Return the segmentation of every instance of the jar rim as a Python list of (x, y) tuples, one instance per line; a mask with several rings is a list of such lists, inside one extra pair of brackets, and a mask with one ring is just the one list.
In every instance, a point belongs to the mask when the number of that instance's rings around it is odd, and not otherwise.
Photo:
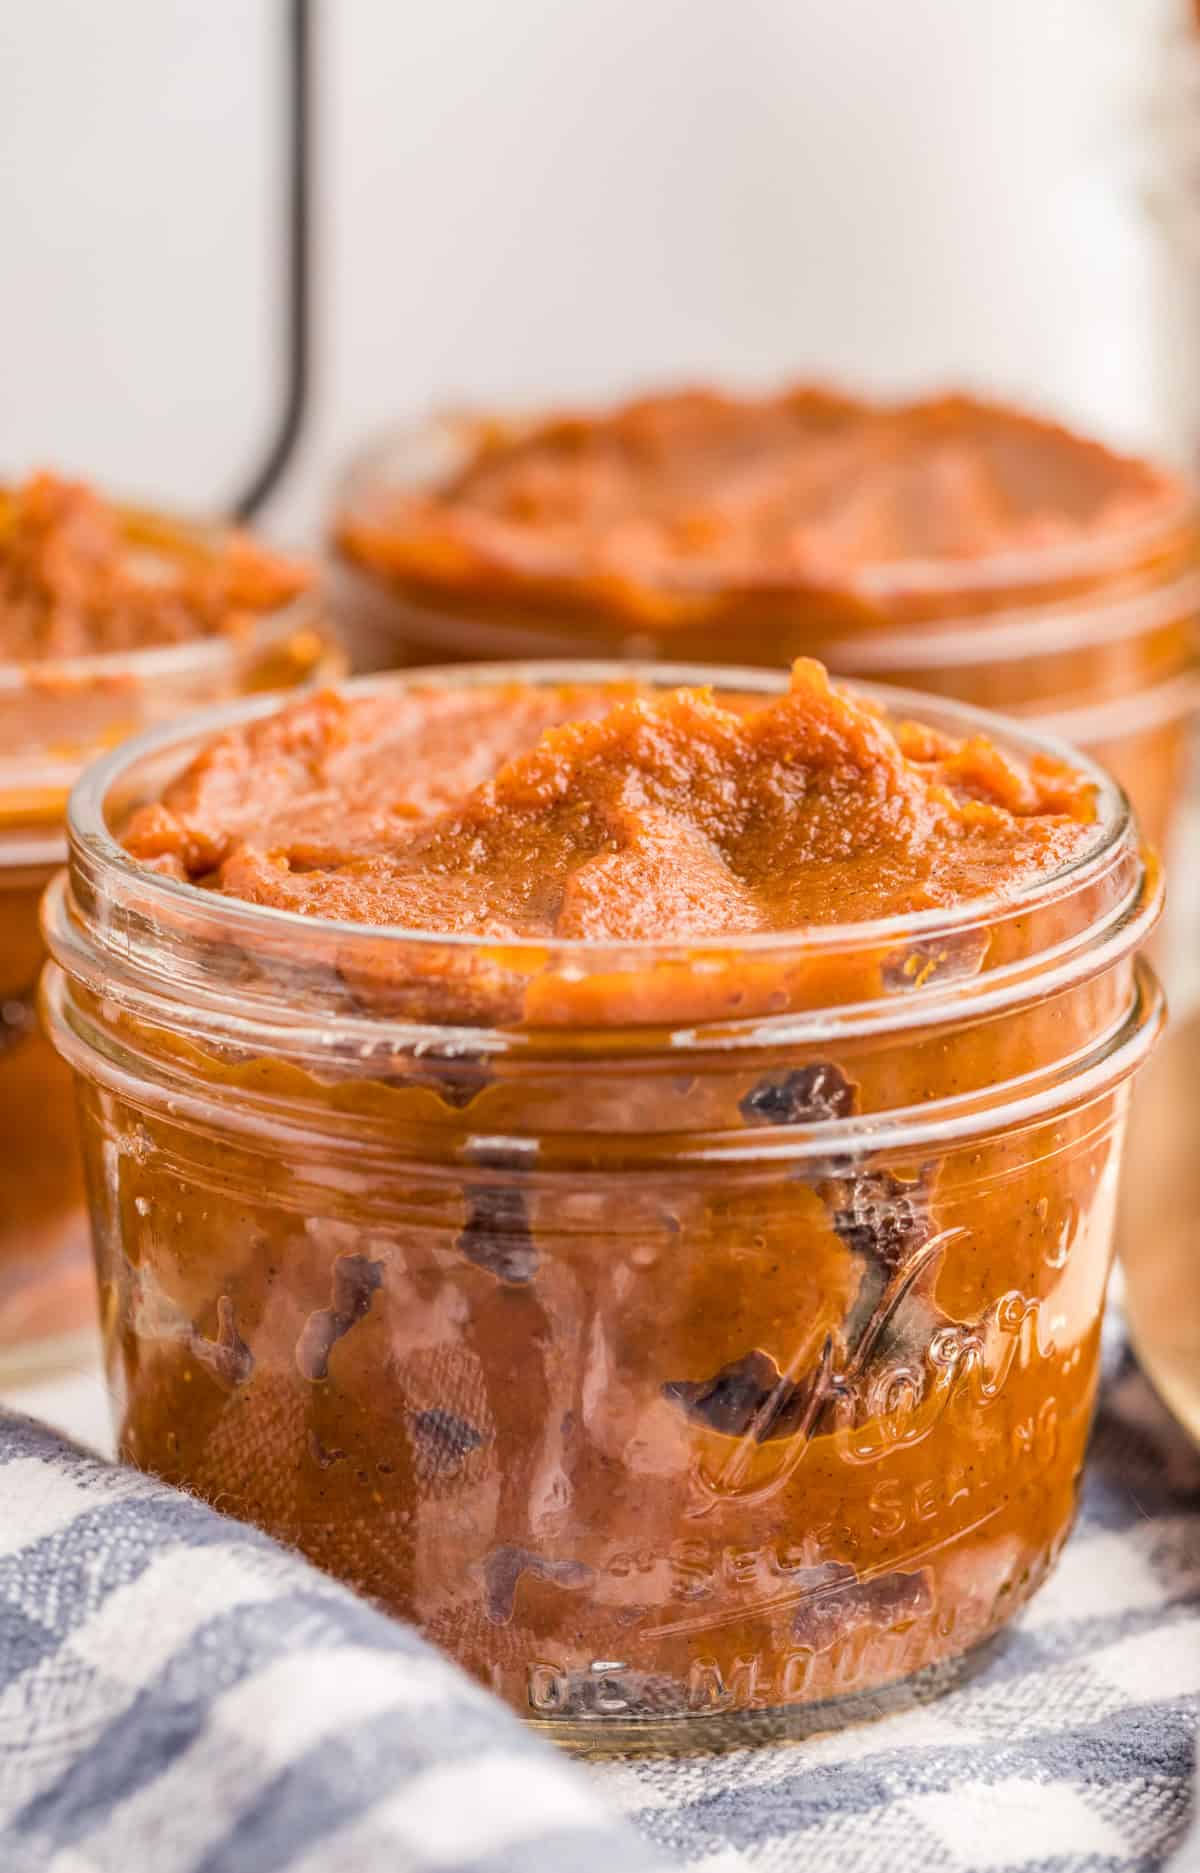
[[(1188, 567), (1181, 570), (1167, 583), (1133, 595), (1115, 595), (1102, 589), (1041, 602), (919, 620), (891, 621), (885, 630), (840, 637), (821, 645), (832, 666), (853, 677), (856, 666), (876, 672), (911, 669), (915, 663), (940, 669), (1012, 662), (1038, 656), (1031, 635), (1052, 632), (1040, 654), (1051, 657), (1140, 638), (1200, 610), (1200, 572)], [(991, 578), (981, 578), (977, 590), (996, 590)], [(1028, 583), (1041, 586), (1046, 580), (1040, 568)], [(972, 590), (960, 585), (957, 592), (969, 602)], [(1200, 527), (1200, 502), (1191, 519)]]
[[(1114, 612), (1105, 634), (1117, 638), (1149, 628), (1144, 613), (1131, 603), (1115, 605), (1110, 595), (1084, 593), (1038, 601), (1045, 587), (1101, 579), (1182, 532), (1200, 541), (1200, 482), (1189, 472), (1172, 469), (1173, 489), (1137, 520), (1089, 535), (967, 557), (907, 557), (865, 565), (841, 579), (756, 574), (749, 567), (732, 571), (696, 563), (645, 578), (646, 594), (680, 602), (810, 594), (876, 606), (928, 597), (942, 606), (955, 597), (963, 602), (951, 618), (889, 621), (888, 637), (903, 641), (895, 654), (896, 665), (941, 648), (948, 663), (963, 661), (966, 653), (953, 640), (951, 629), (987, 633), (990, 659), (1029, 654), (1028, 636), (1051, 615), (1061, 622), (1081, 611), (1080, 631), (1092, 641), (1097, 611)], [(405, 471), (391, 475), (391, 485), (415, 492), (431, 491), (461, 464), (467, 447), (483, 426), (499, 422), (516, 435), (543, 422), (551, 411), (521, 409), (440, 411), (386, 427), (360, 445), (343, 470), (333, 498), (334, 538), (345, 520), (362, 516), (360, 506), (393, 463)], [(1186, 569), (1152, 597), (1176, 605), (1196, 602), (1197, 575)], [(581, 576), (571, 556), (540, 566), (530, 584), (563, 582), (567, 588)], [(1011, 595), (1011, 604), (989, 608), (976, 618), (966, 609), (983, 593)], [(858, 639), (837, 639), (838, 656)], [(863, 631), (863, 656), (876, 633)]]
[[(858, 1159), (880, 1149), (940, 1153), (1049, 1119), (1065, 1110), (1082, 1110), (1134, 1075), (1150, 1055), (1166, 1023), (1166, 997), (1145, 955), (1133, 958), (1130, 997), (1119, 1018), (1078, 1052), (1023, 1072), (1014, 1078), (903, 1107), (793, 1124), (784, 1122), (721, 1135), (706, 1131), (691, 1148), (681, 1132), (668, 1134), (667, 1161), (676, 1169), (720, 1171), (736, 1161), (828, 1164), (843, 1155)], [(144, 1049), (104, 1028), (104, 1019), (73, 1001), (71, 961), (56, 949), (39, 982), (39, 1005), (44, 1027), (59, 1052), (75, 1070), (144, 1106), (159, 1106), (179, 1121), (207, 1123), (214, 1108), (213, 1094), (196, 1085), (190, 1065)], [(334, 1134), (353, 1136), (357, 1151), (369, 1151), (370, 1124), (358, 1107), (330, 1105), (315, 1115), (311, 1100), (296, 1100), (242, 1087), (237, 1101), (218, 1101), (223, 1126), (255, 1136), (266, 1126), (276, 1143), (289, 1134), (295, 1146), (314, 1145)], [(472, 1179), (485, 1183), (495, 1172), (486, 1160), (520, 1154), (527, 1138), (490, 1128), (472, 1135), (486, 1153), (471, 1164)], [(586, 1132), (585, 1161), (591, 1174), (602, 1177), (605, 1168), (595, 1132)], [(62, 875), (48, 893), (52, 913), (63, 911)], [(395, 1139), (388, 1132), (382, 1140), (389, 1164), (395, 1160)], [(300, 1063), (312, 1071), (321, 1067), (314, 1054)], [(270, 1038), (264, 1037), (263, 1056), (272, 1057)], [(524, 1175), (537, 1175), (537, 1165), (524, 1165)], [(201, 1044), (212, 1035), (190, 1034)], [(421, 1161), (419, 1148), (409, 1171)]]
[[(319, 584), (253, 616), (246, 631), (235, 635), (217, 634), (165, 645), (73, 657), (0, 662), (0, 708), (19, 715), (27, 702), (31, 713), (40, 705), (86, 708), (89, 703), (123, 707), (127, 700), (141, 709), (178, 718), (195, 713), (197, 696), (188, 691), (234, 684), (238, 670), (310, 635), (328, 651), (334, 645), (326, 625)], [(65, 810), (70, 792), (96, 754), (112, 742), (111, 727), (89, 744), (85, 732), (76, 743), (66, 739), (9, 752), (0, 746), (0, 871), (32, 864), (62, 864), (66, 856)]]
[(136, 679), (146, 681), (206, 673), (272, 641), (276, 635), (303, 627), (320, 604), (315, 587), (295, 595), (277, 606), (255, 613), (250, 630), (241, 636), (218, 633), (135, 649), (21, 661), (0, 659), (0, 699), (40, 690), (82, 690), (119, 680)]
[(1191, 722), (1200, 710), (1200, 663), (1196, 663), (1147, 688), (1092, 702), (1073, 703), (1041, 713), (1024, 708), (1011, 711), (1019, 721), (1037, 721), (1045, 731), (1078, 750), (1132, 736)]
[[(1043, 756), (1076, 769), (1096, 790), (1095, 834), (1080, 853), (1035, 880), (1013, 899), (996, 892), (944, 907), (843, 924), (798, 926), (795, 930), (636, 941), (520, 936), (497, 937), (323, 918), (204, 891), (192, 883), (152, 871), (126, 851), (109, 826), (105, 808), (110, 791), (138, 763), (167, 753), (177, 743), (182, 751), (288, 705), (275, 695), (220, 706), (140, 734), (89, 765), (71, 792), (66, 816), (71, 857), (104, 866), (166, 906), (204, 905), (205, 915), (233, 929), (288, 931), (301, 941), (315, 932), (349, 943), (385, 940), (461, 954), (499, 951), (537, 957), (550, 951), (569, 965), (599, 967), (618, 955), (627, 968), (671, 958), (740, 953), (766, 957), (801, 948), (807, 953), (886, 947), (894, 941), (951, 933), (1056, 900), (1132, 835), (1133, 814), (1123, 789), (1096, 761), (1058, 738), (979, 708), (898, 688), (855, 681), (842, 686), (884, 707), (892, 719), (913, 719), (964, 736), (979, 732), (1021, 756)], [(432, 687), (464, 688), (534, 684), (578, 686), (639, 683), (663, 688), (712, 686), (719, 691), (773, 695), (786, 693), (787, 675), (759, 668), (604, 660), (428, 666), (353, 679), (337, 686), (338, 694), (354, 697)]]

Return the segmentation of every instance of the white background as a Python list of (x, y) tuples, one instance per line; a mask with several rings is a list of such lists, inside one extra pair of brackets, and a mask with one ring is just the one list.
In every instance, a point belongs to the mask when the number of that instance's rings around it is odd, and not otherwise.
[[(751, 380), (808, 370), (890, 388), (959, 380), (1024, 396), (1126, 441), (1177, 449), (1187, 437), (1177, 334), (1171, 332), (1145, 199), (1151, 89), (1171, 0), (436, 0), (317, 0), (319, 77), (318, 370), (312, 425), (273, 519), (293, 536), (318, 523), (332, 470), (355, 440), (393, 417), (450, 397), (519, 400), (713, 372)], [(9, 0), (0, 17), (0, 475), (45, 460), (96, 475), (119, 489), (188, 506), (220, 504), (247, 478), (270, 425), (277, 391), (275, 319), (281, 0)]]

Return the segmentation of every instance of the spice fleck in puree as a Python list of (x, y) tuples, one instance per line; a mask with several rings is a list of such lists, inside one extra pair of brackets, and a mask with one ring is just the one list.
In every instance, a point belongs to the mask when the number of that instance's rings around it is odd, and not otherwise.
[[(801, 660), (791, 676), (671, 690), (666, 674), (454, 673), (318, 695), (188, 742), (165, 786), (162, 745), (96, 811), (117, 815), (125, 849), (77, 801), (71, 889), (50, 894), (48, 1017), (82, 1080), (83, 1128), (123, 1453), (270, 1530), (420, 1626), (524, 1712), (570, 1740), (674, 1740), (804, 1726), (814, 1709), (908, 1679), (927, 1686), (1001, 1625), (1046, 1574), (1069, 1528), (1091, 1410), (1126, 1076), (1156, 1025), (1150, 975), (1130, 957), (1155, 908), (1122, 802), (1098, 775), (1033, 745), (996, 745), (969, 719), (896, 721)], [(113, 947), (83, 885), (104, 839), (128, 919)]]
[[(176, 712), (230, 689), (207, 672), (153, 678), (140, 654), (211, 640), (230, 643), (230, 659), (258, 653), (257, 628), (309, 584), (306, 568), (265, 552), (239, 534), (201, 535), (157, 517), (119, 511), (86, 486), (43, 473), (0, 493), (0, 1364), (9, 1367), (65, 1350), (64, 1337), (95, 1319), (95, 1291), (89, 1261), (69, 1074), (35, 1028), (34, 993), (43, 958), (36, 907), (47, 880), (62, 857), (62, 824), (68, 788), (86, 757), (152, 718), (170, 696)], [(310, 672), (322, 648), (310, 629), (305, 650), (294, 633), (275, 647), (272, 669), (285, 682)]]

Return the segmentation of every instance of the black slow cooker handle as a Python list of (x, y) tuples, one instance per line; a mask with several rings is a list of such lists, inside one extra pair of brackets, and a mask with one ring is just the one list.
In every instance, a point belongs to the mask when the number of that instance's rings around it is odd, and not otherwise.
[(259, 465), (231, 508), (237, 520), (249, 520), (261, 507), (282, 478), (300, 439), (309, 400), (311, 356), (311, 185), (313, 104), (312, 93), (312, 0), (285, 0), (284, 35), (286, 82), (285, 133), (288, 145), (285, 172), (286, 201), (281, 226), (280, 267), (284, 370), (281, 402), (275, 426)]

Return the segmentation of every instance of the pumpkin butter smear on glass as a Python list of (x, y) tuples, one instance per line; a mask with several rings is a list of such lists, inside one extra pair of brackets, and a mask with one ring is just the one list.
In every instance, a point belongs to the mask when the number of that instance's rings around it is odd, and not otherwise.
[(1126, 1088), (1161, 1019), (1153, 976), (1134, 956), (1158, 905), (1123, 799), (1096, 769), (962, 708), (903, 697), (907, 721), (801, 660), (789, 681), (736, 671), (675, 688), (669, 671), (549, 667), (413, 675), (240, 714), (220, 732), (117, 757), (75, 798), (71, 882), (47, 901), (49, 1025), (77, 1072), (121, 1445), (127, 1457), (268, 1528), (419, 1626), (525, 1714), (575, 1745), (673, 1747), (800, 1730), (942, 1687), (1033, 1592), (1068, 1534), (1092, 1405)]

